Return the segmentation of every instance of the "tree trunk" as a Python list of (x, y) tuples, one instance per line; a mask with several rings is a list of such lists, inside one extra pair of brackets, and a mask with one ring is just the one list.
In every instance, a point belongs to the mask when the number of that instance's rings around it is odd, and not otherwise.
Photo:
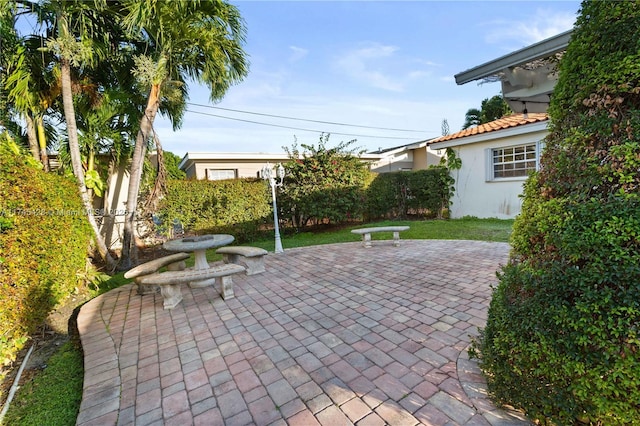
[(39, 153), (39, 150), (37, 138), (34, 121), (29, 113), (25, 114), (26, 128), (27, 137), (28, 137), (29, 148), (32, 155), (37, 161), (41, 161)]
[(123, 243), (121, 256), (119, 266), (119, 270), (125, 270), (131, 268), (133, 263), (137, 262), (137, 246), (135, 240), (135, 224), (139, 190), (147, 141), (152, 134), (152, 126), (159, 107), (160, 84), (154, 84), (151, 88), (145, 113), (141, 120), (140, 129), (137, 135), (131, 164), (126, 209), (126, 213), (123, 234)]
[(61, 66), (61, 81), (64, 113), (66, 122), (69, 142), (69, 149), (73, 171), (76, 178), (80, 194), (87, 214), (88, 220), (93, 230), (96, 244), (98, 250), (100, 255), (105, 262), (110, 271), (114, 270), (116, 263), (109, 252), (103, 237), (101, 235), (93, 213), (93, 207), (89, 198), (85, 184), (78, 139), (76, 122), (71, 87), (70, 64), (68, 59), (62, 58), (60, 62)]
[(44, 170), (48, 172), (50, 169), (49, 160), (47, 152), (46, 143), (46, 138), (43, 120), (42, 116), (38, 116), (35, 121), (37, 132), (39, 149), (40, 151), (40, 159), (44, 166)]

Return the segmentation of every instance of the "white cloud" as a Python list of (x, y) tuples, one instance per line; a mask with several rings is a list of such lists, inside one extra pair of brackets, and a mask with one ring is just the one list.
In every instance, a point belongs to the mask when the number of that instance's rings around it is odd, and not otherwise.
[(576, 18), (576, 14), (567, 12), (563, 13), (556, 12), (552, 12), (546, 9), (537, 9), (535, 14), (530, 15), (526, 21), (493, 21), (488, 24), (494, 28), (484, 37), (487, 42), (493, 44), (509, 44), (509, 49), (517, 49), (537, 42), (553, 36), (572, 28)]
[(307, 56), (309, 52), (308, 50), (297, 46), (288, 46), (292, 53), (289, 59), (290, 62), (295, 62)]
[(404, 86), (398, 78), (387, 74), (379, 69), (387, 65), (386, 60), (392, 57), (398, 48), (394, 46), (373, 43), (366, 46), (350, 51), (337, 60), (335, 67), (340, 71), (348, 75), (357, 81), (361, 81), (366, 83), (371, 86), (389, 91), (400, 92), (404, 90)]

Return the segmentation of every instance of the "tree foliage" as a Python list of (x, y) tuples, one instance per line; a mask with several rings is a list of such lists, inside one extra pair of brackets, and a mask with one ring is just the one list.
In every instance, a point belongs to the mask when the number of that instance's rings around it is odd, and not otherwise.
[(463, 130), (473, 126), (475, 126), (493, 121), (502, 117), (510, 113), (511, 111), (509, 106), (506, 102), (503, 97), (499, 95), (496, 95), (491, 98), (487, 98), (482, 101), (480, 109), (472, 108), (467, 111), (465, 115), (465, 122), (462, 128)]
[(154, 138), (153, 123), (158, 112), (166, 112), (176, 129), (180, 126), (188, 95), (188, 81), (197, 82), (207, 86), (212, 100), (220, 100), (231, 85), (238, 83), (248, 74), (248, 60), (242, 48), (245, 41), (246, 27), (237, 7), (225, 1), (215, 0), (203, 0), (199, 1), (179, 0), (170, 2), (147, 0), (122, 0), (119, 15), (128, 34), (142, 36), (140, 42), (145, 48), (145, 53), (137, 57), (136, 75), (140, 84), (147, 88), (148, 96), (145, 109), (141, 117), (132, 158), (127, 199), (127, 214), (123, 231), (123, 246), (119, 269), (128, 269), (137, 258), (134, 231), (142, 171), (147, 145)]
[(366, 165), (359, 157), (360, 153), (352, 146), (356, 141), (343, 142), (332, 148), (327, 147), (330, 135), (324, 134), (320, 136), (318, 145), (301, 144), (302, 152), (295, 143), (291, 148), (284, 147), (290, 159), (285, 166), (287, 175), (278, 201), (282, 218), (290, 219), (296, 228), (302, 228), (310, 224), (329, 223), (339, 223), (360, 217), (362, 213), (364, 195), (363, 191), (370, 174)]
[(482, 366), (487, 373), (490, 391), (501, 401), (524, 408), (531, 417), (556, 424), (637, 424), (640, 408), (640, 217), (640, 2), (584, 1), (569, 46), (559, 65), (559, 79), (550, 105), (551, 130), (541, 162), (541, 171), (526, 182), (522, 213), (516, 220), (512, 239), (513, 251), (510, 261), (499, 274), (500, 281), (491, 301), (488, 320), (478, 345)]

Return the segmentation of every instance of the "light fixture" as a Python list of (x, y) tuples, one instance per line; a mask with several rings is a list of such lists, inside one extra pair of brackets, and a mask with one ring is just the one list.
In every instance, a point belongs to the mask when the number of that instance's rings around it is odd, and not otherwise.
[[(271, 165), (268, 163), (262, 168), (261, 173), (262, 177), (265, 181), (269, 182), (272, 192), (275, 239), (275, 253), (283, 253), (283, 249), (279, 229), (279, 224), (277, 211), (276, 188), (282, 186), (285, 173), (285, 167), (280, 163), (275, 167), (275, 177), (274, 175), (274, 171)], [(276, 182), (278, 178), (280, 181)]]
[(524, 108), (523, 111), (523, 117), (524, 119), (528, 119), (529, 118), (528, 115), (528, 111), (526, 106), (526, 102), (523, 101)]

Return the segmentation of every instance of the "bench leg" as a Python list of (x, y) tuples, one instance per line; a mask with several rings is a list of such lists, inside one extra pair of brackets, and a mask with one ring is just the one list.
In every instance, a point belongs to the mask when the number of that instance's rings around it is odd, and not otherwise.
[(137, 294), (140, 295), (156, 294), (157, 293), (159, 288), (157, 285), (151, 284), (140, 284), (138, 279), (143, 277), (141, 276), (142, 277), (137, 277), (133, 280), (137, 285)]
[(244, 260), (246, 267), (246, 275), (253, 275), (265, 272), (265, 268), (263, 259), (262, 255), (258, 257), (246, 258)]
[(400, 241), (399, 232), (393, 232), (393, 245), (397, 247), (400, 246)]
[(365, 233), (367, 234), (363, 234), (363, 246), (367, 248), (370, 248), (371, 246), (371, 234), (369, 233)]
[(226, 300), (234, 297), (232, 276), (224, 276), (222, 277), (221, 278), (221, 293), (223, 300)]
[(161, 286), (161, 292), (163, 299), (163, 308), (166, 310), (175, 308), (183, 299), (179, 283), (174, 285), (165, 285)]
[(228, 264), (229, 263), (238, 264), (239, 262), (239, 256), (235, 254), (223, 254), (223, 262)]

